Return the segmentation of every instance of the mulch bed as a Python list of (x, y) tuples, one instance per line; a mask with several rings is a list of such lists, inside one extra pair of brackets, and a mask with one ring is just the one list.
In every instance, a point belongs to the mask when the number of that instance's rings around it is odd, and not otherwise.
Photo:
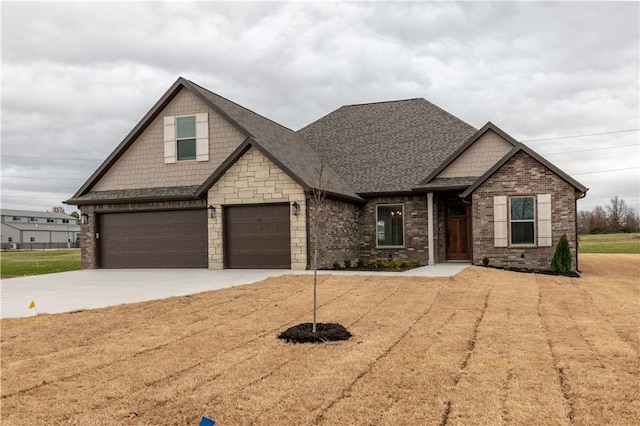
[(352, 335), (347, 329), (340, 324), (334, 323), (316, 323), (316, 331), (314, 334), (312, 330), (313, 324), (311, 323), (301, 323), (286, 330), (279, 335), (278, 338), (291, 343), (322, 343), (332, 341), (348, 340)]

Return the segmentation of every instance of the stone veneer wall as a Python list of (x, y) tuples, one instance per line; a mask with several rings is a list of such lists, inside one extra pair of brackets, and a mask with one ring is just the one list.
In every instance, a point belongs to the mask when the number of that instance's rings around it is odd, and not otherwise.
[[(187, 89), (183, 88), (154, 120), (94, 187), (93, 191), (200, 185), (246, 138), (234, 127)], [(209, 161), (181, 161), (171, 164), (164, 164), (164, 128), (163, 121), (165, 116), (191, 115), (208, 112), (209, 130)]]
[[(417, 259), (424, 264), (428, 264), (428, 216), (426, 195), (418, 195), (416, 196), (402, 196), (380, 197), (369, 199), (363, 210), (360, 223), (361, 233), (359, 247), (359, 255), (365, 258), (387, 258), (392, 257), (396, 259), (406, 260)], [(382, 248), (376, 247), (376, 205), (381, 204), (404, 204), (404, 248)], [(438, 238), (438, 226), (434, 226), (434, 239)], [(438, 214), (438, 209), (434, 208), (434, 214)], [(435, 256), (439, 253), (436, 249)]]
[[(576, 247), (575, 204), (576, 194), (574, 188), (543, 165), (523, 152), (519, 152), (497, 171), (472, 194), (473, 246), (473, 264), (480, 264), (483, 256), (489, 256), (491, 266), (511, 267), (544, 270), (549, 270), (552, 257), (556, 246), (562, 234), (566, 234), (570, 245), (572, 256), (572, 270), (575, 270)], [(498, 195), (515, 196), (551, 194), (552, 222), (552, 246), (524, 248), (520, 247), (495, 247), (493, 220), (494, 215), (493, 196)]]
[(98, 225), (97, 218), (100, 213), (130, 212), (139, 211), (178, 210), (189, 209), (206, 208), (206, 200), (192, 200), (188, 201), (174, 201), (152, 202), (126, 203), (117, 203), (97, 205), (84, 205), (79, 207), (82, 214), (86, 213), (89, 217), (89, 223), (81, 225), (81, 235), (80, 239), (81, 255), (81, 265), (82, 269), (94, 269), (99, 267), (97, 258), (98, 250), (98, 240), (94, 237), (98, 231)]
[[(355, 260), (359, 255), (358, 247), (360, 238), (359, 225), (362, 209), (361, 205), (333, 199), (325, 198), (319, 220), (318, 263), (318, 268), (330, 268), (337, 260), (342, 266), (347, 258), (355, 265)], [(309, 269), (313, 269), (313, 254), (314, 250), (313, 239), (313, 221), (309, 220), (309, 256), (308, 265)], [(308, 210), (311, 214), (313, 207), (309, 207), (311, 204), (308, 200)]]
[(291, 255), (291, 269), (304, 270), (307, 265), (306, 203), (305, 193), (302, 187), (298, 184), (255, 148), (250, 148), (211, 188), (208, 193), (208, 203), (216, 207), (216, 217), (209, 220), (209, 269), (220, 269), (224, 268), (223, 237), (223, 209), (225, 205), (276, 203), (286, 202), (290, 203), (297, 202), (300, 206), (300, 213), (296, 216), (290, 215)]

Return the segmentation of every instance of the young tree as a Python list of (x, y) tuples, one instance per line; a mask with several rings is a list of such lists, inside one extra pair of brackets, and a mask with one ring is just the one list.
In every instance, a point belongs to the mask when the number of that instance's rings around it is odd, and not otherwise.
[(606, 232), (607, 228), (607, 215), (605, 210), (600, 206), (596, 206), (590, 214), (589, 225), (589, 233), (597, 233)]
[(326, 190), (328, 182), (325, 176), (326, 173), (324, 157), (321, 157), (320, 163), (316, 169), (318, 180), (317, 185), (308, 192), (308, 198), (309, 204), (308, 212), (312, 250), (312, 266), (314, 271), (313, 286), (313, 321), (312, 332), (316, 334), (317, 328), (317, 281), (318, 259), (318, 249), (322, 235), (323, 237), (321, 226), (325, 221), (326, 199)]

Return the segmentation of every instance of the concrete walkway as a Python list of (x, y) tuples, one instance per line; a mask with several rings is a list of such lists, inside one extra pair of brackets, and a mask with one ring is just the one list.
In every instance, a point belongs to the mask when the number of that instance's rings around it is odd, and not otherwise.
[[(0, 318), (28, 317), (43, 313), (58, 313), (84, 309), (89, 309), (181, 296), (257, 282), (272, 277), (290, 274), (312, 274), (312, 271), (268, 270), (220, 270), (216, 271), (204, 269), (123, 269), (117, 270), (97, 269), (6, 279), (1, 281), (0, 290), (1, 309)], [(415, 276), (432, 277), (453, 276), (470, 265), (463, 263), (447, 263), (413, 269), (402, 273), (396, 272), (318, 271), (322, 274), (351, 275)], [(32, 300), (35, 304), (35, 309), (28, 308)]]

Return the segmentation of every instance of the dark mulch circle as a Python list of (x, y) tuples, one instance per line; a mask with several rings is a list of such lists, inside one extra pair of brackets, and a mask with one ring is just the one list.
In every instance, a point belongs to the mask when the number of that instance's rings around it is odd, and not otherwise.
[(301, 323), (286, 330), (279, 335), (278, 338), (292, 343), (322, 343), (332, 341), (348, 340), (352, 335), (347, 329), (340, 324), (334, 323), (316, 323), (316, 333), (312, 332), (313, 323)]

